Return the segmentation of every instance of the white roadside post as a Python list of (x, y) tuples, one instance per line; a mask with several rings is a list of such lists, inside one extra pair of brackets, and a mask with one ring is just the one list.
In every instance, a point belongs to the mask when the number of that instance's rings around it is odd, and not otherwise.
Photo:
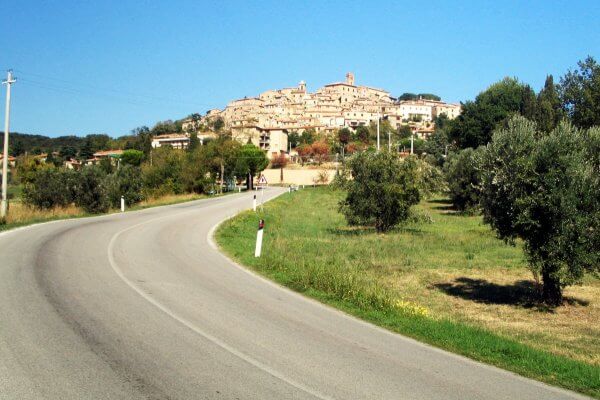
[(121, 196), (120, 204), (121, 206), (121, 212), (124, 212), (125, 210), (125, 201), (124, 196)]
[(264, 221), (262, 218), (260, 221), (259, 219), (259, 224), (257, 233), (257, 237), (255, 251), (255, 257), (260, 257), (262, 249), (263, 231), (264, 225)]
[(254, 194), (253, 197), (253, 211), (256, 211), (257, 205), (256, 194)]

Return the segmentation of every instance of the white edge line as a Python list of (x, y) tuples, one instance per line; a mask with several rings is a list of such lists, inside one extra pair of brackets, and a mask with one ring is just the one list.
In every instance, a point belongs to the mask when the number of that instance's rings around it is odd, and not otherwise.
[[(146, 293), (128, 279), (118, 265), (113, 256), (114, 250), (114, 245), (121, 234), (133, 229), (168, 217), (172, 217), (174, 215), (169, 215), (152, 219), (126, 228), (116, 233), (111, 239), (107, 248), (109, 262), (113, 270), (121, 280), (148, 302), (176, 321), (235, 356), (274, 377), (288, 384), (317, 398), (324, 400), (333, 400), (333, 398), (324, 394), (318, 392), (306, 386), (287, 377), (263, 363), (236, 349), (214, 336), (204, 331), (186, 319), (178, 315)], [(196, 210), (188, 210), (177, 215), (191, 211), (198, 211)], [(214, 241), (211, 245), (213, 247)]]

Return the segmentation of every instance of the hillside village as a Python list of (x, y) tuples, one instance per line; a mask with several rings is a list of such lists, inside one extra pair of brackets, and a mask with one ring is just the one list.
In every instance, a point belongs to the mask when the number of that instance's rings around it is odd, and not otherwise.
[(182, 124), (183, 134), (167, 134), (156, 136), (153, 141), (153, 148), (168, 144), (175, 148), (184, 148), (188, 146), (190, 133), (196, 132), (201, 140), (215, 137), (216, 133), (206, 128), (218, 121), (226, 130), (231, 131), (232, 137), (244, 143), (251, 142), (265, 151), (270, 158), (289, 153), (288, 135), (293, 132), (301, 133), (311, 128), (317, 133), (326, 135), (331, 134), (344, 127), (354, 130), (359, 126), (368, 126), (380, 119), (386, 119), (393, 128), (399, 129), (403, 125), (408, 125), (417, 136), (426, 139), (434, 130), (434, 119), (443, 114), (450, 119), (456, 118), (461, 112), (461, 105), (441, 101), (421, 98), (406, 100), (397, 100), (386, 90), (355, 84), (355, 76), (349, 71), (344, 82), (337, 82), (325, 85), (312, 93), (308, 92), (306, 84), (303, 80), (296, 87), (268, 90), (255, 97), (247, 97), (230, 102), (224, 110), (212, 109), (202, 116), (196, 114), (184, 120)]
[(0, 143), (0, 399), (245, 399), (600, 400), (600, 43), (597, 39), (600, 1), (571, 2), (480, 2), (460, 3), (292, 1), (84, 2), (66, 8), (47, 1), (2, 3), (5, 14), (0, 92), (3, 109)]

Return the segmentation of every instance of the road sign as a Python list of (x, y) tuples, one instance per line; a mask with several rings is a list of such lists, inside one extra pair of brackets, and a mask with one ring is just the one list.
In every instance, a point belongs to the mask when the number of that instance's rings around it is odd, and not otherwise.
[(260, 186), (267, 185), (268, 183), (266, 177), (263, 175), (261, 175), (259, 179), (258, 184)]

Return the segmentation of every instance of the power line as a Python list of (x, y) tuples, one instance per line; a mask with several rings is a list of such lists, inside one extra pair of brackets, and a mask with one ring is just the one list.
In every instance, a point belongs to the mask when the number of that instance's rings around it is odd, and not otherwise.
[[(135, 93), (109, 88), (102, 88), (92, 85), (84, 83), (70, 81), (66, 80), (34, 73), (18, 70), (20, 75), (27, 81), (36, 85), (42, 88), (64, 91), (68, 90), (78, 94), (84, 94), (90, 96), (109, 96), (109, 93), (112, 93), (111, 98), (116, 98), (126, 100), (133, 104), (137, 104), (141, 101), (147, 104), (174, 104), (183, 105), (187, 107), (197, 107), (201, 106), (210, 108), (215, 106), (213, 104), (182, 101), (178, 99), (168, 98), (161, 96), (150, 95), (141, 93)], [(42, 82), (35, 80), (36, 77), (45, 80)], [(35, 78), (30, 80), (29, 76)]]
[(146, 102), (142, 102), (124, 98), (120, 98), (113, 96), (109, 94), (102, 94), (92, 93), (76, 89), (68, 88), (28, 79), (26, 78), (22, 78), (21, 81), (24, 85), (40, 89), (45, 89), (49, 91), (58, 92), (75, 95), (82, 95), (90, 97), (102, 97), (120, 101), (126, 103), (137, 106), (144, 106), (153, 105), (153, 103)]

